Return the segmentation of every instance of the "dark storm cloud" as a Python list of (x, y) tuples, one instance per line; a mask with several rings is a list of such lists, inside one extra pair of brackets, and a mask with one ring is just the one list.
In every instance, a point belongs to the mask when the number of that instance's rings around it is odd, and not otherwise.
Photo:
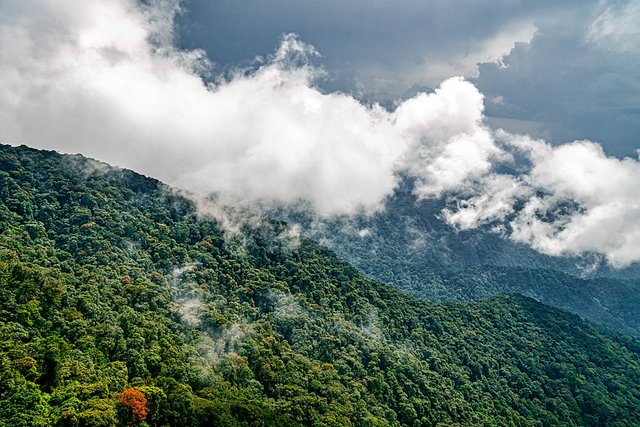
[(415, 84), (424, 84), (434, 87), (443, 79), (452, 75), (468, 73), (478, 62), (489, 60), (493, 55), (507, 53), (515, 40), (530, 37), (535, 19), (546, 13), (564, 9), (570, 2), (541, 1), (537, 2), (515, 1), (420, 1), (410, 0), (388, 1), (351, 1), (225, 0), (216, 1), (190, 0), (185, 3), (186, 12), (181, 19), (181, 41), (186, 48), (200, 47), (206, 49), (212, 59), (221, 65), (236, 64), (255, 56), (268, 53), (283, 33), (295, 32), (305, 41), (314, 45), (323, 55), (322, 62), (335, 80), (328, 83), (334, 89), (366, 92), (378, 98), (398, 96)]
[(584, 138), (602, 142), (607, 152), (618, 156), (634, 153), (640, 128), (639, 39), (633, 35), (640, 13), (636, 2), (556, 1), (527, 2), (523, 1), (352, 1), (222, 0), (216, 1), (188, 0), (180, 20), (180, 44), (190, 48), (203, 48), (220, 68), (249, 63), (256, 56), (270, 52), (283, 33), (294, 32), (322, 53), (319, 63), (329, 72), (319, 83), (324, 91), (346, 91), (365, 101), (378, 101), (390, 107), (396, 99), (411, 97), (421, 90), (437, 87), (441, 80), (458, 74), (474, 79), (487, 98), (487, 114), (493, 125), (561, 142)]
[(563, 142), (578, 139), (591, 139), (603, 144), (607, 152), (618, 156), (631, 155), (640, 147), (640, 56), (640, 2), (619, 2), (612, 6), (602, 2), (597, 8), (585, 8), (538, 25), (538, 31), (530, 43), (520, 43), (499, 63), (480, 64), (480, 76), (475, 82), (488, 99), (487, 114), (493, 118), (493, 123), (513, 131), (522, 131), (557, 142)]

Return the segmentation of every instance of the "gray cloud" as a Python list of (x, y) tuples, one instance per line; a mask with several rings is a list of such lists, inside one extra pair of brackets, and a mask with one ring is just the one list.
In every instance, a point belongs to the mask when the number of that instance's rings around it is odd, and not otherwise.
[(283, 33), (294, 32), (323, 52), (323, 64), (330, 70), (332, 79), (324, 83), (324, 87), (350, 91), (359, 95), (377, 99), (396, 98), (416, 83), (436, 87), (442, 79), (455, 75), (474, 76), (476, 63), (498, 58), (509, 51), (515, 41), (529, 41), (538, 18), (563, 10), (576, 2), (569, 1), (519, 1), (495, 2), (486, 0), (454, 2), (442, 0), (433, 1), (403, 0), (396, 1), (380, 0), (370, 1), (316, 0), (297, 2), (282, 0), (209, 1), (190, 0), (185, 3), (186, 12), (181, 19), (181, 40), (184, 46), (205, 48), (213, 60), (221, 65), (236, 64), (254, 56), (267, 54)]
[(586, 138), (601, 142), (608, 153), (620, 156), (631, 155), (637, 147), (640, 130), (640, 76), (640, 57), (636, 53), (640, 47), (638, 2), (602, 2), (597, 7), (586, 6), (554, 19), (538, 22), (538, 31), (530, 43), (520, 43), (498, 63), (481, 63), (479, 76), (475, 82), (488, 99), (501, 101), (487, 103), (487, 113), (493, 124), (518, 132), (528, 132), (557, 143)]
[(391, 107), (396, 99), (412, 97), (420, 90), (436, 87), (445, 78), (455, 75), (471, 78), (488, 98), (486, 113), (492, 125), (516, 132), (526, 132), (557, 143), (583, 138), (600, 141), (607, 152), (619, 156), (630, 155), (637, 146), (636, 136), (640, 130), (640, 90), (639, 75), (638, 2), (633, 0), (536, 2), (515, 1), (505, 2), (473, 1), (455, 2), (439, 1), (421, 2), (412, 0), (363, 2), (338, 0), (293, 2), (278, 0), (215, 1), (188, 0), (181, 21), (180, 41), (184, 46), (205, 48), (214, 62), (223, 68), (269, 52), (283, 33), (295, 32), (323, 53), (322, 62), (328, 72), (327, 78), (319, 84), (326, 91), (346, 91), (367, 102), (375, 100)]

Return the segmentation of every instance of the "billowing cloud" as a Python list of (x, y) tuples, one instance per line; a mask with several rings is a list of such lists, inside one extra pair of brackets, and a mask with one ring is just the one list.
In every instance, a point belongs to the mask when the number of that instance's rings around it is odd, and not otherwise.
[[(482, 127), (482, 97), (474, 86), (459, 77), (445, 82), (437, 92), (407, 101), (394, 114), (376, 105), (366, 106), (344, 93), (321, 93), (312, 83), (321, 71), (309, 65), (308, 59), (318, 53), (290, 34), (264, 65), (251, 72), (237, 72), (231, 79), (213, 78), (214, 84), (203, 83), (202, 74), (209, 62), (202, 52), (178, 50), (173, 46), (172, 21), (179, 4), (166, 0), (142, 6), (133, 0), (48, 2), (15, 0), (3, 3), (0, 21), (0, 130), (4, 141), (86, 154), (121, 166), (128, 167), (199, 193), (218, 192), (230, 202), (306, 202), (322, 215), (353, 213), (358, 210), (376, 210), (396, 186), (399, 172), (408, 170), (421, 178), (429, 195), (459, 185), (468, 174), (486, 166), (487, 151), (493, 150), (487, 133)], [(450, 164), (463, 160), (468, 163), (454, 174), (448, 173)], [(409, 168), (402, 163), (412, 158)]]
[(600, 145), (589, 141), (577, 141), (553, 147), (542, 141), (522, 136), (514, 136), (501, 132), (499, 136), (516, 152), (523, 154), (531, 164), (526, 172), (518, 176), (490, 173), (478, 182), (473, 196), (460, 203), (459, 208), (447, 211), (445, 216), (449, 222), (463, 229), (475, 228), (483, 224), (498, 224), (499, 230), (514, 240), (528, 244), (540, 251), (552, 255), (578, 255), (586, 253), (603, 253), (612, 266), (621, 267), (640, 260), (640, 248), (637, 244), (640, 234), (640, 189), (637, 184), (640, 180), (640, 161), (629, 158), (621, 159), (607, 156)]
[[(512, 239), (526, 243), (543, 252), (556, 255), (598, 252), (618, 267), (640, 259), (640, 250), (633, 245), (640, 237), (640, 193), (634, 186), (640, 179), (640, 165), (636, 160), (609, 158), (596, 143), (580, 141), (555, 147), (541, 141), (494, 131), (486, 125), (483, 96), (475, 86), (459, 76), (446, 80), (433, 92), (419, 94), (397, 105), (393, 112), (376, 105), (365, 105), (346, 93), (320, 91), (313, 82), (323, 72), (309, 63), (318, 53), (295, 36), (285, 35), (279, 48), (256, 69), (239, 71), (225, 78), (214, 73), (204, 52), (177, 49), (174, 42), (173, 21), (180, 4), (171, 0), (156, 0), (142, 4), (134, 0), (49, 2), (44, 0), (6, 0), (0, 7), (0, 138), (5, 142), (82, 153), (119, 166), (128, 167), (202, 195), (216, 193), (227, 203), (303, 203), (323, 216), (380, 210), (386, 197), (392, 194), (402, 176), (414, 177), (416, 197), (450, 197), (458, 201), (443, 215), (453, 225), (467, 229), (489, 224)], [(518, 163), (511, 174), (499, 173), (496, 164)], [(511, 102), (510, 96), (495, 95), (505, 106)]]
[(503, 155), (502, 151), (496, 146), (488, 128), (483, 123), (483, 97), (474, 86), (458, 77), (447, 80), (433, 93), (419, 95), (402, 103), (396, 110), (396, 124), (411, 143), (403, 162), (403, 166), (409, 175), (417, 178), (414, 192), (419, 197), (438, 197), (447, 191), (458, 189), (468, 184), (469, 180), (486, 173), (490, 170), (492, 158)]

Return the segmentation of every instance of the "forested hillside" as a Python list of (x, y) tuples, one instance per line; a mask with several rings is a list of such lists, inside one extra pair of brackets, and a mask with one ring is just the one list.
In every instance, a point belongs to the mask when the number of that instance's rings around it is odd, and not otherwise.
[(307, 235), (328, 245), (342, 258), (356, 266), (367, 275), (423, 299), (434, 301), (473, 301), (505, 293), (517, 293), (537, 299), (542, 302), (574, 312), (589, 320), (604, 323), (619, 330), (638, 336), (640, 331), (640, 274), (638, 264), (617, 270), (608, 266), (594, 254), (582, 258), (572, 257), (552, 257), (537, 252), (525, 245), (513, 242), (493, 232), (487, 227), (476, 230), (457, 231), (442, 220), (442, 211), (447, 205), (446, 201), (434, 199), (417, 201), (411, 193), (411, 185), (406, 181), (387, 202), (384, 210), (371, 216), (323, 220), (316, 218), (304, 211), (275, 211), (279, 217), (300, 224)]
[(499, 296), (476, 303), (439, 303), (422, 301), (368, 278), (308, 238), (298, 241), (283, 223), (266, 220), (225, 232), (218, 221), (198, 215), (193, 203), (154, 180), (78, 157), (20, 147), (0, 146), (0, 426), (104, 426), (127, 425), (175, 426), (274, 426), (585, 425), (638, 425), (640, 421), (640, 343), (635, 338), (601, 330), (573, 315), (520, 296)]

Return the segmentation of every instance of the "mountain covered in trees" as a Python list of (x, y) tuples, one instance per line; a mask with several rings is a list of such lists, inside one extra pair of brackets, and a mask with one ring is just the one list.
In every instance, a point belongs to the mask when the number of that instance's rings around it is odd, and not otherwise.
[(631, 426), (640, 424), (640, 341), (586, 322), (577, 316), (522, 296), (503, 295), (472, 303), (422, 301), (369, 278), (312, 240), (297, 237), (285, 223), (264, 219), (234, 225), (200, 214), (192, 201), (155, 180), (79, 157), (0, 145), (0, 426), (105, 426), (128, 425), (173, 426), (259, 426), (604, 425)]
[(446, 199), (417, 200), (411, 192), (412, 184), (406, 180), (392, 197), (386, 201), (385, 209), (373, 215), (364, 215), (354, 218), (319, 219), (303, 209), (273, 211), (280, 218), (300, 224), (306, 235), (323, 242), (337, 253), (339, 257), (354, 265), (367, 275), (420, 298), (432, 301), (474, 301), (505, 293), (518, 293), (573, 312), (589, 320), (601, 323), (640, 337), (640, 266), (636, 264), (622, 269), (611, 268), (600, 256), (593, 254), (581, 257), (553, 257), (542, 254), (525, 245), (514, 242), (491, 231), (491, 225), (474, 230), (455, 230), (442, 219), (442, 210), (448, 206)]

